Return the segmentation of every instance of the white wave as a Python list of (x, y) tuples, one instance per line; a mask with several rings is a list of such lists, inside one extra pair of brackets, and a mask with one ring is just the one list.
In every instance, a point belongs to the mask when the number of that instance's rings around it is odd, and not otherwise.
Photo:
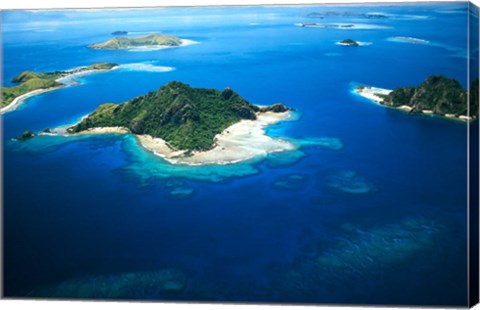
[(175, 70), (175, 68), (174, 67), (164, 66), (158, 66), (150, 64), (140, 63), (133, 63), (129, 64), (125, 64), (119, 65), (119, 69), (121, 70), (130, 71), (138, 71), (157, 72), (169, 72)]
[(419, 44), (429, 44), (430, 42), (430, 41), (418, 38), (413, 37), (397, 36), (395, 37), (391, 37), (387, 39), (389, 41), (402, 43)]

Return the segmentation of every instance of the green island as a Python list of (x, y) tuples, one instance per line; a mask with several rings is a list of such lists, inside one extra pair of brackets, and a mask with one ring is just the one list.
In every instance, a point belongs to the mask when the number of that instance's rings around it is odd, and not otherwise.
[(174, 36), (164, 34), (160, 34), (156, 33), (143, 36), (128, 38), (130, 37), (116, 37), (102, 43), (95, 43), (88, 46), (89, 48), (96, 49), (108, 49), (112, 50), (121, 49), (137, 48), (148, 47), (156, 47), (160, 46), (171, 47), (178, 46), (182, 45), (182, 40)]
[(148, 135), (154, 138), (163, 139), (172, 149), (194, 151), (205, 151), (213, 148), (215, 136), (219, 134), (232, 125), (243, 120), (257, 120), (257, 113), (265, 112), (282, 113), (291, 109), (280, 103), (265, 107), (260, 107), (252, 104), (240, 96), (229, 87), (221, 91), (213, 89), (193, 88), (186, 84), (176, 81), (172, 81), (158, 90), (132, 99), (120, 104), (107, 103), (100, 106), (92, 113), (81, 120), (81, 122), (67, 129), (69, 133), (79, 133), (94, 128), (123, 128), (136, 135)]
[[(479, 108), (479, 101), (478, 97), (479, 83), (478, 79), (472, 82), (470, 90), (465, 90), (457, 80), (448, 78), (441, 75), (435, 75), (429, 77), (417, 87), (403, 87), (397, 88), (392, 91), (378, 88), (363, 86), (357, 87), (355, 91), (362, 96), (385, 106), (396, 108), (409, 112), (411, 114), (428, 114), (466, 121), (478, 118)], [(470, 104), (467, 100), (470, 95)]]
[(349, 46), (359, 46), (359, 43), (358, 42), (351, 39), (346, 39), (339, 42), (340, 45)]
[(12, 79), (12, 83), (17, 83), (18, 85), (10, 87), (2, 87), (2, 94), (1, 107), (4, 108), (17, 101), (18, 101), (21, 96), (25, 96), (34, 91), (44, 91), (58, 88), (66, 85), (59, 80), (71, 75), (83, 73), (91, 71), (103, 71), (110, 70), (117, 66), (117, 64), (104, 62), (103, 63), (99, 63), (66, 71), (44, 72), (39, 73), (30, 71), (24, 71)]

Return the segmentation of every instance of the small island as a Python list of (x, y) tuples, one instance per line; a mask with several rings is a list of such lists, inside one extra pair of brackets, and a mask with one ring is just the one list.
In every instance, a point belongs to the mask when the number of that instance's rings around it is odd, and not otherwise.
[(72, 84), (71, 79), (76, 76), (90, 74), (90, 73), (108, 71), (117, 67), (117, 64), (104, 62), (65, 71), (45, 72), (40, 73), (29, 71), (24, 71), (12, 79), (12, 83), (19, 84), (12, 87), (3, 87), (2, 90), (1, 113), (6, 112), (16, 109), (25, 99), (38, 94), (60, 88)]
[(351, 39), (346, 39), (344, 40), (343, 40), (337, 43), (340, 45), (349, 46), (358, 46), (360, 45), (359, 42), (355, 41)]
[(346, 29), (353, 28), (357, 27), (353, 24), (331, 24), (311, 23), (302, 23), (300, 24), (302, 27), (313, 28), (320, 28), (327, 29), (331, 28), (336, 29)]
[[(443, 117), (456, 120), (467, 121), (473, 120), (477, 118), (479, 109), (478, 94), (479, 80), (473, 82), (469, 91), (464, 90), (458, 81), (454, 79), (450, 79), (444, 76), (430, 76), (421, 84), (417, 87), (402, 87), (391, 90), (367, 86), (358, 86), (355, 90), (356, 93), (372, 101), (384, 106), (402, 110), (412, 114), (424, 114)], [(468, 105), (468, 97), (470, 93), (470, 111)]]
[(88, 47), (93, 49), (116, 50), (121, 49), (144, 48), (150, 48), (173, 47), (180, 46), (184, 43), (183, 40), (174, 36), (163, 34), (148, 34), (150, 35), (128, 38), (130, 37), (116, 37), (105, 42), (101, 43), (95, 43), (88, 46)]
[(291, 109), (279, 103), (268, 106), (255, 106), (229, 88), (220, 91), (213, 89), (193, 88), (181, 82), (173, 81), (155, 91), (120, 104), (104, 104), (98, 107), (96, 111), (85, 117), (77, 124), (66, 129), (68, 134), (84, 134), (105, 133), (134, 134), (146, 149), (172, 163), (193, 165), (234, 163), (270, 153), (296, 149), (294, 145), (287, 141), (267, 136), (264, 127), (291, 118)]
[(323, 19), (326, 18), (339, 18), (350, 17), (357, 18), (378, 19), (384, 19), (389, 17), (388, 15), (381, 13), (367, 13), (347, 12), (343, 12), (330, 11), (326, 12), (313, 12), (306, 15), (305, 14), (306, 17)]
[(115, 31), (110, 34), (118, 36), (121, 35), (126, 35), (130, 32), (126, 31)]

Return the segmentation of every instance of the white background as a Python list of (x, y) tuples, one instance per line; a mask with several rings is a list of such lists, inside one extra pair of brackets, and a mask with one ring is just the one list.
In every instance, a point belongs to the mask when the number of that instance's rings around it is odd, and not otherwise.
[[(9, 9), (37, 9), (60, 8), (94, 8), (135, 7), (176, 6), (222, 5), (295, 4), (344, 3), (385, 2), (416, 2), (412, 0), (323, 0), (225, 0), (221, 1), (207, 0), (123, 0), (117, 0), (113, 1), (105, 0), (45, 0), (41, 2), (29, 0), (0, 0), (0, 10)], [(90, 310), (108, 309), (115, 310), (130, 310), (134, 309), (145, 310), (157, 309), (168, 310), (184, 310), (188, 309), (199, 310), (298, 310), (312, 309), (312, 306), (241, 305), (221, 304), (198, 304), (152, 303), (109, 302), (49, 301), (23, 301), (1, 300), (0, 304), (1, 310), (18, 309), (46, 309), (51, 310), (62, 309), (75, 310), (88, 308)], [(351, 307), (315, 307), (315, 309), (329, 310), (354, 309)], [(364, 307), (361, 309), (370, 310), (374, 309), (379, 310), (383, 308)], [(480, 0), (471, 0), (478, 6), (480, 6)], [(439, 1), (449, 1), (447, 0), (436, 0)], [(474, 308), (478, 310), (480, 306)]]

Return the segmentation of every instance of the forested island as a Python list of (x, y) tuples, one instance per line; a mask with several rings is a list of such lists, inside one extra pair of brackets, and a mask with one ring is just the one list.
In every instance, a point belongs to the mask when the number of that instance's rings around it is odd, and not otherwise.
[(145, 36), (133, 37), (116, 37), (105, 42), (101, 43), (95, 43), (88, 46), (89, 48), (96, 49), (107, 49), (111, 50), (122, 49), (136, 48), (157, 47), (173, 47), (182, 45), (182, 40), (174, 36), (163, 34), (150, 34)]
[(55, 89), (61, 87), (66, 86), (66, 83), (61, 80), (70, 76), (92, 72), (103, 71), (107, 71), (112, 69), (118, 65), (113, 63), (102, 62), (83, 67), (65, 71), (41, 72), (24, 71), (12, 79), (12, 83), (16, 83), (17, 85), (10, 87), (2, 87), (2, 99), (1, 103), (2, 111), (3, 112), (12, 105), (19, 103), (23, 99), (40, 93), (46, 91)]
[[(403, 87), (397, 88), (392, 91), (379, 88), (364, 86), (357, 87), (355, 91), (359, 94), (382, 105), (403, 110), (413, 114), (423, 113), (428, 114), (466, 121), (478, 118), (479, 107), (478, 96), (479, 83), (478, 79), (471, 83), (470, 91), (465, 90), (457, 80), (438, 75), (429, 77), (417, 87)], [(470, 93), (470, 109), (468, 106), (468, 97)]]
[(228, 127), (242, 120), (257, 120), (257, 112), (285, 112), (290, 109), (280, 103), (267, 107), (258, 107), (239, 96), (236, 92), (228, 88), (222, 91), (211, 89), (193, 88), (181, 82), (173, 81), (155, 91), (120, 104), (104, 104), (78, 124), (70, 128), (68, 132), (75, 133), (98, 127), (123, 127), (135, 134), (144, 134), (163, 139), (173, 147), (182, 150), (207, 150), (213, 147), (214, 137)]
[(233, 162), (250, 158), (264, 153), (293, 149), (293, 145), (285, 141), (268, 137), (263, 128), (269, 125), (289, 118), (291, 109), (279, 103), (268, 106), (255, 106), (228, 87), (222, 91), (213, 89), (193, 88), (181, 82), (173, 81), (155, 91), (119, 104), (103, 104), (77, 124), (67, 129), (69, 134), (110, 133), (131, 133), (136, 135), (143, 146), (160, 156), (175, 161), (181, 158), (180, 162), (196, 164), (224, 162)]
[(338, 43), (338, 44), (346, 46), (359, 46), (359, 43), (358, 42), (351, 39), (347, 39), (343, 40), (339, 42)]

